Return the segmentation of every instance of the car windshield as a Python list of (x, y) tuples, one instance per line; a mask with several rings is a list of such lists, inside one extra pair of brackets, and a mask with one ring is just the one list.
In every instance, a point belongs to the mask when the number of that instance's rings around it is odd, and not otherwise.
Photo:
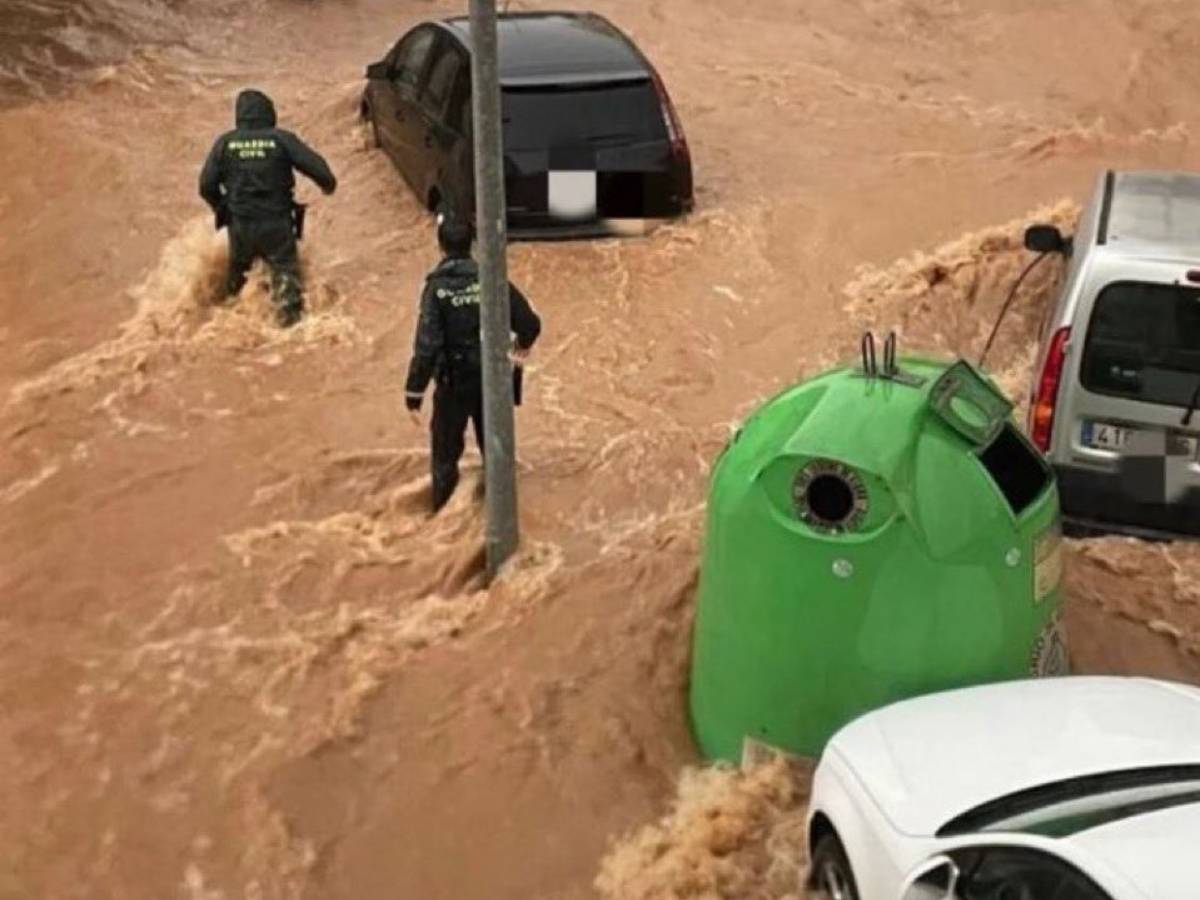
[(1149, 768), (1097, 774), (1046, 784), (993, 800), (956, 817), (941, 828), (937, 835), (944, 836), (981, 832), (1021, 832), (1053, 837), (1063, 837), (1115, 821), (1173, 807), (1200, 802), (1200, 765)]
[(1200, 381), (1200, 289), (1171, 285), (1123, 282), (1106, 286), (1096, 300), (1088, 331), (1081, 370), (1081, 379), (1085, 388), (1095, 393), (1125, 397), (1150, 403), (1187, 407)]
[(649, 79), (639, 81), (568, 86), (506, 87), (503, 92), (504, 140), (506, 149), (542, 149), (555, 146), (595, 145), (610, 142), (666, 140), (666, 128), (656, 92)]

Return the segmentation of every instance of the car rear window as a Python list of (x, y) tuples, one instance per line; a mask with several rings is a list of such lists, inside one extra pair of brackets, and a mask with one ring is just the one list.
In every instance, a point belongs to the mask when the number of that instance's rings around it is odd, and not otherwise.
[(1097, 296), (1088, 330), (1081, 369), (1081, 382), (1089, 391), (1164, 405), (1187, 406), (1200, 383), (1200, 290), (1172, 285), (1123, 282), (1109, 285)]
[(508, 149), (535, 149), (551, 146), (588, 146), (635, 141), (665, 140), (667, 136), (662, 110), (653, 84), (647, 79), (638, 81), (575, 86), (506, 87), (503, 92), (504, 140)]

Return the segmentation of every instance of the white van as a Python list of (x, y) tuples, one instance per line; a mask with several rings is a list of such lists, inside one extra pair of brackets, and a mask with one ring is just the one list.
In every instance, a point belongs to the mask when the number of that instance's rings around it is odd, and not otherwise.
[(1043, 322), (1027, 425), (1030, 438), (1047, 456), (1058, 476), (1065, 528), (1075, 534), (1118, 532), (1149, 538), (1200, 536), (1200, 465), (1197, 461), (1200, 393), (1200, 175), (1156, 172), (1109, 172), (1101, 177), (1072, 237), (1063, 237), (1054, 226), (1037, 225), (1026, 231), (1025, 242), (1029, 250), (1063, 253), (1069, 260), (1063, 291)]

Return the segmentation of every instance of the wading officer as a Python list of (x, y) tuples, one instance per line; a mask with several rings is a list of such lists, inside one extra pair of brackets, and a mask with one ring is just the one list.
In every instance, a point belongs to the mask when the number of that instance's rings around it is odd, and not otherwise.
[[(421, 298), (413, 352), (406, 384), (406, 405), (413, 422), (420, 425), (419, 411), (430, 379), (436, 380), (431, 427), (433, 506), (435, 513), (449, 500), (458, 482), (467, 424), (472, 423), (480, 452), (484, 453), (483, 420), (482, 357), (480, 329), (480, 290), (478, 265), (470, 256), (472, 237), (471, 227), (458, 218), (442, 218), (438, 228), (438, 239), (444, 258), (428, 276)], [(520, 404), (520, 368), (540, 333), (541, 321), (521, 292), (510, 283), (511, 330), (515, 334), (514, 371), (515, 401)]]
[(235, 106), (236, 128), (217, 139), (204, 165), (200, 177), (200, 194), (213, 210), (218, 228), (229, 225), (229, 265), (227, 295), (237, 295), (246, 282), (246, 273), (256, 258), (264, 258), (272, 272), (272, 288), (279, 323), (286, 328), (300, 320), (303, 309), (303, 291), (296, 241), (302, 233), (304, 208), (294, 204), (294, 168), (314, 181), (327, 196), (336, 190), (337, 181), (325, 160), (291, 132), (276, 128), (276, 113), (270, 97), (256, 90), (245, 90), (238, 95)]

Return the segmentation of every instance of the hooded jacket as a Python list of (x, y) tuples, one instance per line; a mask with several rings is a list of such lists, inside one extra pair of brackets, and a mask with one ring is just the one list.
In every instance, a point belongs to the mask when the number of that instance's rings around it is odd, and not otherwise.
[[(413, 410), (419, 409), (423, 395), (431, 378), (436, 378), (438, 383), (457, 392), (470, 394), (482, 389), (479, 270), (476, 262), (469, 258), (447, 257), (428, 276), (421, 298), (419, 316), (406, 385), (406, 405)], [(510, 283), (510, 323), (518, 348), (525, 350), (531, 348), (541, 332), (541, 321), (523, 294)]]
[(277, 128), (275, 108), (269, 96), (255, 90), (245, 90), (237, 96), (235, 108), (236, 128), (217, 139), (203, 167), (200, 177), (200, 193), (219, 218), (224, 210), (238, 218), (268, 217), (291, 214), (295, 181), (292, 169), (298, 170), (318, 184), (327, 195), (336, 189), (336, 179), (325, 160), (291, 132)]

